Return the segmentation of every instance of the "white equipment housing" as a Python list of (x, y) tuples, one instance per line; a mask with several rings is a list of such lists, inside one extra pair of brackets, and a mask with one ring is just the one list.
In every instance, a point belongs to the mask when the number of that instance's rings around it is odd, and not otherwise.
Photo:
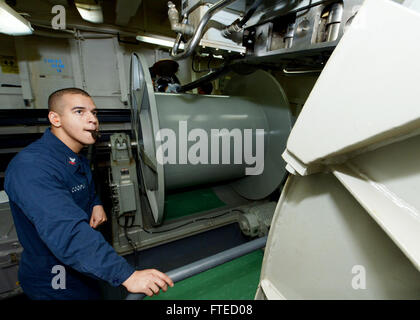
[[(293, 174), (288, 181), (277, 206), (269, 236), (262, 269), (260, 285), (256, 295), (258, 299), (420, 299), (420, 201), (418, 195), (420, 188), (420, 156), (418, 75), (420, 71), (419, 44), (412, 40), (420, 38), (420, 14), (396, 3), (385, 0), (367, 0), (342, 38), (317, 81), (290, 135), (283, 157), (288, 162), (287, 169)], [(393, 45), (390, 39), (398, 39), (398, 45)]]

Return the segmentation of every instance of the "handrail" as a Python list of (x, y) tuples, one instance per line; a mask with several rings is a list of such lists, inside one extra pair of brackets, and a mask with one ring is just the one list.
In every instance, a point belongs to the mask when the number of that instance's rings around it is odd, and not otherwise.
[[(252, 252), (258, 249), (265, 247), (267, 240), (268, 235), (248, 242), (230, 249), (223, 251), (219, 253), (202, 259), (187, 265), (178, 268), (173, 270), (166, 273), (172, 280), (175, 283), (203, 272), (220, 265)], [(125, 300), (142, 300), (145, 296), (145, 294), (135, 294), (129, 293)]]

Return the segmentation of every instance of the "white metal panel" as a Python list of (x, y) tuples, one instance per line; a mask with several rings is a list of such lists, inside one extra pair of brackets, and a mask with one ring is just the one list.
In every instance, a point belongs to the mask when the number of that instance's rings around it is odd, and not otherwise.
[(80, 56), (80, 42), (83, 40), (77, 39), (69, 39), (70, 53), (74, 77), (74, 81), (75, 87), (82, 89), (86, 89), (86, 86), (84, 82), (84, 76), (82, 71), (83, 69), (82, 68)]
[(121, 102), (126, 103), (128, 103), (128, 95), (129, 93), (127, 81), (129, 73), (126, 73), (124, 62), (123, 50), (120, 46), (118, 42), (117, 38), (114, 38), (114, 45), (117, 61), (117, 66), (119, 78), (120, 88), (121, 98)]
[(17, 55), (19, 68), (19, 74), (22, 92), (23, 98), (26, 103), (26, 107), (34, 107), (33, 103), (34, 97), (30, 81), (30, 76), (31, 78), (29, 64), (26, 50), (24, 50), (24, 45), (22, 37), (17, 37), (15, 41)]
[[(275, 212), (265, 252), (261, 274), (261, 286), (267, 297), (293, 299), (420, 299), (420, 274), (404, 254), (332, 174), (315, 174), (306, 177), (292, 176), (288, 179)], [(364, 271), (365, 286), (360, 287), (354, 284), (362, 285), (362, 274), (357, 272), (361, 267)]]
[(2, 42), (0, 49), (0, 106), (5, 109), (22, 108), (24, 105), (19, 70), (19, 64), (15, 48), (15, 44), (12, 37), (2, 37), (0, 41)]
[(404, 5), (410, 8), (415, 10), (420, 11), (420, 2), (417, 0), (406, 0), (405, 2), (404, 0)]
[(285, 298), (281, 293), (277, 291), (276, 287), (267, 279), (263, 279), (260, 284), (261, 289), (262, 289), (265, 296), (268, 300), (285, 300)]
[(17, 59), (15, 47), (14, 42), (12, 38), (3, 38), (0, 40), (2, 44), (0, 48), (0, 83), (3, 88), (3, 84), (12, 85), (20, 85), (19, 73), (18, 72)]
[[(24, 97), (26, 99), (31, 99), (30, 93), (31, 93), (35, 108), (44, 109), (48, 108), (48, 96), (54, 91), (62, 88), (75, 86), (73, 76), (73, 72), (70, 46), (67, 39), (55, 39), (52, 42), (49, 38), (37, 37), (25, 37), (17, 40), (17, 50), (20, 61), (20, 68)], [(27, 66), (28, 71), (22, 67)], [(29, 82), (25, 78), (29, 76)]]
[(420, 42), (415, 40), (420, 38), (420, 14), (399, 4), (385, 0), (367, 0), (359, 11), (350, 27), (346, 32), (333, 53), (310, 94), (288, 140), (285, 159), (299, 174), (311, 174), (309, 167), (317, 163), (342, 162), (349, 156), (366, 148), (390, 142), (393, 138), (410, 134), (420, 127), (420, 118), (418, 78), (420, 71), (420, 60), (418, 56), (420, 49)]
[[(128, 79), (130, 59), (132, 52), (144, 53), (147, 57), (149, 67), (157, 60), (170, 57), (167, 53), (159, 50), (154, 50), (147, 46), (120, 44), (115, 37), (100, 39), (87, 39), (83, 40), (56, 38), (52, 41), (47, 37), (31, 36), (15, 38), (10, 37), (10, 41), (2, 40), (2, 45), (0, 49), (0, 56), (16, 57), (19, 67), (19, 74), (4, 74), (0, 66), (0, 84), (9, 84), (22, 86), (13, 88), (0, 86), (0, 109), (43, 108), (47, 108), (47, 98), (53, 91), (67, 87), (76, 87), (84, 89), (92, 96), (98, 108), (128, 108)], [(189, 60), (180, 63), (181, 84), (184, 84), (191, 81), (189, 72), (190, 64)], [(24, 99), (28, 101), (30, 106), (25, 106)]]
[(420, 154), (420, 136), (416, 136), (409, 139), (392, 144), (359, 156), (347, 162), (343, 165), (334, 167), (334, 173), (337, 177), (373, 218), (395, 242), (420, 272), (420, 168), (419, 164)]
[(20, 109), (24, 107), (24, 103), (21, 91), (21, 88), (7, 88), (5, 89), (1, 89), (0, 92), (0, 109)]
[(121, 100), (121, 93), (120, 80), (118, 68), (118, 61), (113, 38), (107, 39), (86, 39), (82, 44), (81, 56), (86, 85), (86, 89), (93, 98), (98, 108), (125, 108), (125, 107)]

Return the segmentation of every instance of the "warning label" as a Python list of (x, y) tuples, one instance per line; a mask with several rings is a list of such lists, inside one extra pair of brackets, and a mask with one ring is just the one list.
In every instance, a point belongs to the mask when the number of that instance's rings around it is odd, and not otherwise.
[(0, 56), (0, 64), (2, 73), (7, 74), (19, 74), (19, 70), (17, 60), (15, 57), (11, 56)]

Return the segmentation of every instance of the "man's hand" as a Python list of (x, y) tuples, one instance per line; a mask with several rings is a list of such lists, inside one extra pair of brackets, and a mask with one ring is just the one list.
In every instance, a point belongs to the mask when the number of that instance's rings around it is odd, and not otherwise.
[(97, 205), (93, 207), (90, 221), (90, 225), (92, 228), (96, 228), (101, 224), (107, 221), (106, 213), (105, 212), (102, 205)]
[(174, 285), (173, 281), (165, 274), (155, 269), (145, 269), (147, 270), (136, 271), (125, 281), (122, 284), (129, 292), (134, 293), (143, 293), (149, 296), (153, 296), (153, 294), (159, 294), (160, 287), (165, 293), (167, 290), (167, 285), (173, 287)]

